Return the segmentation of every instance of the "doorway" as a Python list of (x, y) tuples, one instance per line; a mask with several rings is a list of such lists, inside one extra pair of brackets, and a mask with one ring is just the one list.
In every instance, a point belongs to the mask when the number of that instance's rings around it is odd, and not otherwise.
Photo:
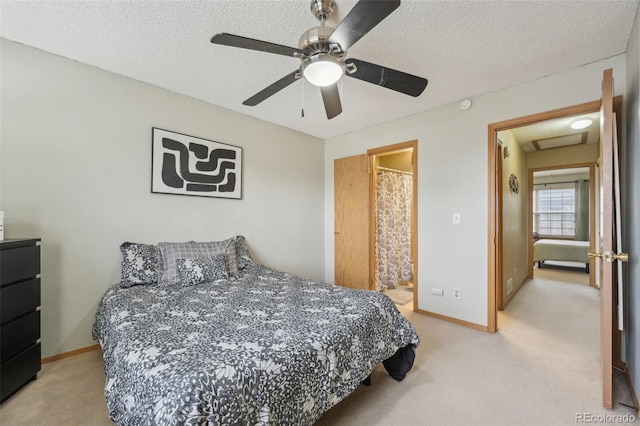
[[(511, 176), (503, 176), (501, 165), (503, 160), (509, 153), (498, 139), (499, 132), (508, 131), (526, 126), (569, 117), (575, 117), (600, 111), (600, 100), (510, 120), (489, 125), (489, 230), (488, 271), (488, 332), (496, 332), (498, 328), (497, 312), (503, 303), (507, 290), (507, 283), (503, 283), (507, 277), (503, 277), (503, 256), (504, 250), (503, 209), (504, 193), (512, 190), (508, 184), (503, 185), (504, 180)], [(521, 168), (520, 177), (515, 173), (517, 179), (524, 180), (521, 191), (526, 196), (532, 192), (533, 180), (526, 171), (530, 164)], [(525, 247), (532, 247), (534, 240), (532, 229), (527, 226)], [(532, 254), (527, 249), (529, 266), (525, 278), (533, 278), (532, 264)], [(529, 217), (533, 214), (531, 210), (531, 199), (528, 203)], [(543, 141), (534, 141), (539, 145)]]
[(399, 280), (396, 286), (398, 293), (404, 293), (402, 299), (398, 299), (398, 305), (417, 312), (418, 290), (418, 259), (417, 236), (418, 193), (417, 184), (418, 177), (417, 158), (418, 151), (417, 140), (367, 150), (367, 153), (334, 160), (334, 202), (335, 284), (356, 289), (376, 290), (376, 271), (379, 265), (376, 256), (376, 210), (377, 170), (411, 177), (410, 190), (409, 233), (410, 256), (409, 263), (410, 278), (405, 280)]
[[(592, 287), (597, 287), (596, 262), (587, 255), (589, 251), (594, 251), (596, 242), (599, 238), (596, 222), (598, 218), (595, 174), (596, 163), (589, 163), (528, 169), (530, 182), (529, 201), (528, 229), (534, 240), (528, 251), (528, 277), (534, 277), (534, 267), (538, 270), (544, 268), (584, 271), (587, 276), (587, 283)], [(579, 281), (584, 281), (581, 276)]]
[[(599, 141), (599, 168), (600, 180), (599, 189), (601, 200), (600, 204), (602, 245), (602, 252), (588, 254), (600, 258), (600, 275), (601, 279), (600, 298), (600, 335), (603, 405), (610, 410), (612, 406), (612, 365), (619, 362), (620, 344), (619, 331), (614, 329), (613, 322), (614, 313), (615, 289), (612, 285), (614, 278), (610, 260), (627, 258), (625, 253), (615, 254), (612, 249), (613, 235), (612, 217), (613, 175), (612, 163), (615, 134), (621, 132), (620, 121), (615, 122), (613, 111), (621, 111), (621, 96), (612, 98), (613, 86), (612, 69), (603, 72), (603, 94), (601, 100), (552, 111), (519, 118), (489, 125), (489, 151), (488, 155), (489, 163), (488, 283), (488, 332), (494, 332), (498, 330), (497, 315), (497, 294), (502, 283), (498, 282), (499, 272), (497, 267), (501, 261), (503, 250), (500, 236), (504, 231), (500, 225), (502, 212), (499, 207), (501, 202), (501, 184), (498, 173), (499, 156), (504, 154), (499, 146), (497, 134), (501, 130), (507, 130), (526, 125), (562, 117), (570, 117), (600, 111), (601, 122), (600, 127), (602, 137)], [(527, 239), (533, 240), (533, 236), (530, 232)]]
[(417, 140), (373, 149), (368, 151), (370, 170), (370, 276), (373, 290), (384, 292), (399, 306), (416, 311), (417, 305)]

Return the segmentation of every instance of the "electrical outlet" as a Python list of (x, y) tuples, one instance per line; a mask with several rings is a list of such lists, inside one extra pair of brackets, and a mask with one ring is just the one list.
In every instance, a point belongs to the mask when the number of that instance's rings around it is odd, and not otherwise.
[(443, 289), (433, 288), (431, 290), (432, 294), (439, 296), (443, 296), (444, 294)]
[(461, 298), (461, 294), (460, 289), (454, 288), (452, 297), (455, 299), (459, 299)]
[(513, 288), (513, 278), (509, 278), (506, 285), (507, 287), (507, 295), (508, 295), (512, 292)]

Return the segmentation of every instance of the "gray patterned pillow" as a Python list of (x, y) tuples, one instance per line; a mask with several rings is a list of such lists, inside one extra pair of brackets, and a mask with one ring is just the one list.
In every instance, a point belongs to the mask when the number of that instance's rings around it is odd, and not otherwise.
[(125, 242), (120, 247), (123, 256), (122, 261), (121, 281), (120, 286), (126, 288), (135, 285), (154, 284), (158, 282), (157, 277), (158, 265), (157, 261), (158, 255), (158, 247), (151, 245), (137, 243)]
[(208, 257), (223, 254), (225, 255), (226, 271), (229, 277), (236, 277), (238, 274), (238, 266), (236, 257), (235, 244), (233, 244), (233, 237), (226, 240), (215, 242), (190, 242), (180, 243), (160, 242), (158, 245), (164, 265), (161, 280), (162, 284), (172, 284), (180, 282), (179, 272), (177, 268), (177, 259), (188, 259), (202, 257)]
[(255, 263), (250, 254), (246, 245), (246, 241), (245, 237), (241, 235), (234, 236), (234, 241), (237, 259), (238, 269), (243, 269), (248, 265), (246, 264)]
[(188, 259), (177, 259), (177, 266), (180, 277), (180, 281), (183, 286), (189, 286), (205, 282), (210, 282), (222, 279), (227, 279), (225, 260), (225, 255), (222, 254), (213, 256)]

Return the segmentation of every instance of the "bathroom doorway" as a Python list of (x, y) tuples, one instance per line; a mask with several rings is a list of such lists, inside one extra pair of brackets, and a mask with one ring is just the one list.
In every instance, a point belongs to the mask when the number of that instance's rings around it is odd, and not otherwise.
[(371, 171), (370, 209), (371, 213), (370, 254), (372, 289), (386, 293), (398, 306), (412, 310), (417, 310), (417, 153), (417, 140), (374, 149), (368, 151)]

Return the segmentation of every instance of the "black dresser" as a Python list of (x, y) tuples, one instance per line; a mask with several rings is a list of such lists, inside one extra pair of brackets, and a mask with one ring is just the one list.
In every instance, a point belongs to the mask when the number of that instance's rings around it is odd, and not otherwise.
[(10, 396), (30, 381), (35, 379), (41, 367), (40, 326), (40, 302), (41, 298), (40, 281), (40, 238), (35, 239), (11, 239), (0, 241), (0, 402), (4, 402)]

